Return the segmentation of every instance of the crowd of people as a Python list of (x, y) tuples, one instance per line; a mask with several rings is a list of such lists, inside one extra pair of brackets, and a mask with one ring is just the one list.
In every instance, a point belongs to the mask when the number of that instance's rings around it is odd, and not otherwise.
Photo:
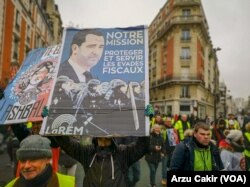
[[(15, 163), (13, 179), (7, 186), (58, 186), (125, 186), (134, 187), (140, 179), (140, 159), (144, 158), (148, 166), (150, 186), (156, 187), (156, 172), (161, 162), (162, 185), (167, 186), (167, 172), (172, 171), (250, 171), (250, 118), (246, 117), (242, 125), (230, 114), (227, 119), (220, 118), (208, 124), (205, 120), (199, 120), (195, 123), (191, 123), (187, 115), (183, 114), (176, 118), (169, 116), (165, 116), (158, 113), (150, 117), (150, 136), (140, 137), (95, 137), (87, 143), (82, 143), (79, 137), (65, 136), (52, 136), (44, 137), (38, 134), (41, 124), (35, 122), (30, 129), (29, 124), (17, 124), (9, 126), (11, 133), (11, 140), (15, 142), (14, 153), (9, 147), (10, 158), (13, 163)], [(76, 167), (80, 166), (86, 175), (78, 177), (76, 173)], [(67, 160), (62, 163), (62, 158)], [(66, 170), (71, 168), (71, 173)], [(66, 162), (69, 166), (64, 166)]]
[[(250, 112), (241, 125), (231, 113), (226, 119), (222, 118), (212, 121), (208, 119), (200, 120), (194, 116), (190, 118), (185, 114), (178, 116), (164, 115), (147, 106), (144, 114), (150, 118), (150, 129), (150, 136), (134, 137), (92, 137), (91, 140), (77, 136), (43, 136), (39, 135), (41, 123), (14, 124), (9, 127), (12, 133), (8, 151), (11, 161), (14, 165), (13, 178), (5, 187), (95, 187), (135, 187), (140, 178), (140, 159), (144, 158), (148, 166), (150, 187), (156, 187), (156, 173), (161, 163), (161, 185), (167, 186), (167, 176), (169, 171), (240, 171), (245, 170), (250, 172)], [(144, 106), (145, 96), (143, 92), (144, 82), (127, 85), (120, 80), (116, 79), (105, 85), (114, 88), (111, 92), (105, 92), (105, 96), (100, 100), (93, 91), (97, 90), (96, 86), (101, 82), (91, 76), (90, 71), (99, 61), (102, 55), (104, 47), (104, 36), (97, 31), (85, 30), (77, 33), (73, 38), (70, 49), (70, 56), (59, 69), (57, 82), (55, 87), (60, 94), (52, 97), (52, 108), (54, 112), (63, 108), (69, 109), (69, 113), (75, 108), (75, 116), (80, 109), (84, 109), (83, 114), (88, 114), (92, 111), (100, 108), (101, 103), (112, 108), (120, 113), (113, 113), (122, 125), (118, 126), (114, 123), (114, 128), (127, 130), (133, 124), (130, 130), (139, 128), (131, 117), (131, 111), (126, 109), (126, 104), (138, 106)], [(128, 102), (128, 95), (124, 93), (124, 86), (131, 87), (130, 97), (136, 102)], [(121, 122), (119, 118), (128, 113), (126, 121)], [(88, 85), (88, 91), (77, 89), (82, 87)], [(84, 175), (78, 175), (77, 169), (84, 171)], [(48, 116), (48, 111), (43, 111), (42, 117)], [(103, 118), (99, 118), (98, 124), (103, 122)], [(92, 107), (90, 111), (84, 111), (88, 107)], [(80, 105), (88, 105), (84, 108)]]

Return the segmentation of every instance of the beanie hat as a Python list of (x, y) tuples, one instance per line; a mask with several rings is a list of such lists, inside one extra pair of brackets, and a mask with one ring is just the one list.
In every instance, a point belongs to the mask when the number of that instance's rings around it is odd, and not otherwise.
[(239, 140), (241, 140), (239, 139), (243, 136), (242, 131), (238, 130), (230, 130), (229, 134), (226, 136), (226, 140), (227, 139), (231, 141), (236, 142)]
[(43, 158), (50, 158), (52, 157), (52, 153), (50, 145), (51, 142), (50, 141), (48, 138), (40, 136), (41, 135), (31, 135), (21, 141), (20, 146), (16, 153), (17, 159), (18, 160), (38, 159)]

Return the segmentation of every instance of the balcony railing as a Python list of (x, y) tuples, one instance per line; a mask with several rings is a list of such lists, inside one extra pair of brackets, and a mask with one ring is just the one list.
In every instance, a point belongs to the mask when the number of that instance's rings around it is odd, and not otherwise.
[(180, 95), (180, 98), (191, 98), (191, 96), (189, 95)]
[(190, 60), (191, 58), (191, 56), (189, 55), (187, 56), (180, 56), (180, 59), (183, 60)]
[(191, 41), (191, 37), (190, 36), (186, 37), (181, 36), (183, 37), (181, 37), (181, 42), (190, 42)]
[[(167, 22), (166, 22), (164, 26), (160, 26), (162, 27), (157, 31), (157, 35), (156, 35), (157, 37), (155, 39), (158, 39), (162, 37), (169, 29), (171, 27), (176, 24), (180, 24), (193, 23), (205, 23), (204, 24), (207, 29), (207, 26), (205, 22), (204, 22), (204, 18), (202, 16), (198, 15), (191, 15), (189, 16), (177, 16), (173, 17)], [(153, 40), (154, 40), (154, 39), (150, 39)], [(152, 40), (151, 42), (153, 42)]]
[(184, 6), (189, 5), (200, 5), (200, 4), (199, 0), (175, 0), (173, 4), (175, 5), (173, 6), (186, 5)]
[(155, 87), (162, 86), (172, 83), (177, 82), (182, 82), (189, 83), (187, 82), (194, 83), (199, 83), (203, 85), (205, 85), (204, 81), (203, 80), (202, 76), (198, 75), (191, 75), (185, 76), (181, 75), (177, 75), (175, 76), (166, 76), (163, 78), (159, 79), (156, 81), (151, 82), (151, 87)]

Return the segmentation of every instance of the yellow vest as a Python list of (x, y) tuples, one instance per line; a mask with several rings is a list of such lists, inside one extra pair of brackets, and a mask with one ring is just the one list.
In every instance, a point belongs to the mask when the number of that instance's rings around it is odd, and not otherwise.
[[(179, 135), (180, 141), (184, 140), (184, 132), (182, 122), (183, 121), (179, 120), (175, 123), (174, 127), (177, 131)], [(188, 121), (187, 123), (188, 129), (192, 128), (191, 127), (190, 123)]]
[[(234, 128), (235, 129), (240, 130), (240, 126), (237, 120), (233, 120), (234, 122), (234, 126), (233, 124)], [(226, 128), (229, 128), (229, 120), (227, 119), (225, 120), (226, 124)]]
[[(60, 173), (56, 173), (57, 175), (57, 176), (59, 183), (59, 187), (75, 187), (75, 177), (61, 174)], [(20, 177), (16, 178), (9, 182), (5, 187), (12, 187), (19, 178)]]
[[(250, 142), (250, 132), (245, 132), (244, 134), (248, 142)], [(244, 152), (243, 152), (245, 156), (250, 157), (250, 150), (246, 149), (245, 148)]]

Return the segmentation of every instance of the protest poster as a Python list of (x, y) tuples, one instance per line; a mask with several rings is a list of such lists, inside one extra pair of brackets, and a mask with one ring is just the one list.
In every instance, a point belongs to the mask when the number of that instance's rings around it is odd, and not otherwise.
[(175, 145), (179, 144), (179, 139), (176, 129), (172, 128), (168, 128), (170, 129), (166, 129), (167, 135), (167, 139), (169, 146), (177, 146)]
[(149, 134), (149, 121), (144, 114), (144, 110), (149, 98), (148, 87), (148, 35), (146, 26), (135, 26), (137, 27), (119, 28), (101, 28), (87, 29), (65, 28), (62, 41), (62, 53), (56, 82), (48, 103), (49, 112), (48, 116), (44, 119), (40, 133), (48, 135), (77, 135), (100, 136), (143, 136)]
[(41, 113), (44, 107), (47, 103), (51, 89), (53, 85), (53, 80), (56, 76), (56, 70), (59, 60), (61, 45), (55, 45), (47, 48), (43, 48), (35, 49), (28, 53), (28, 54), (22, 65), (16, 75), (13, 79), (8, 85), (4, 91), (4, 97), (0, 101), (0, 124), (11, 124), (29, 122), (42, 121)]

